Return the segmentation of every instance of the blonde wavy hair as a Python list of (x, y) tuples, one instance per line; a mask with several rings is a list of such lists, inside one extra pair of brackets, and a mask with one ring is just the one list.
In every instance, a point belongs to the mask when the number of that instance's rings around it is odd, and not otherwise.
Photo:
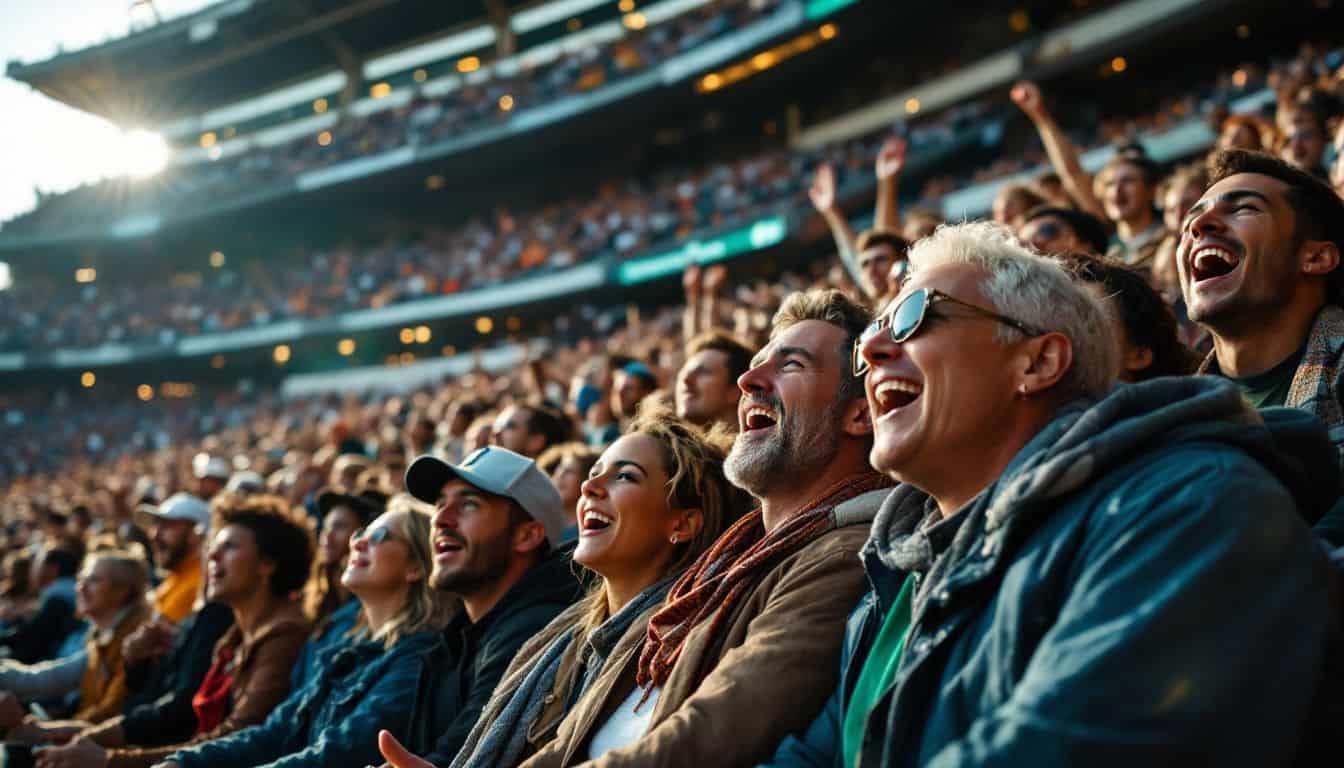
[(387, 524), (407, 546), (411, 560), (421, 568), (422, 576), (410, 589), (405, 604), (395, 617), (376, 632), (371, 631), (365, 610), (361, 609), (359, 618), (350, 633), (351, 636), (366, 636), (383, 644), (388, 650), (404, 637), (423, 631), (440, 629), (445, 625), (455, 606), (455, 601), (445, 592), (433, 588), (429, 581), (433, 565), (431, 538), (432, 507), (402, 492), (391, 498), (382, 516)]

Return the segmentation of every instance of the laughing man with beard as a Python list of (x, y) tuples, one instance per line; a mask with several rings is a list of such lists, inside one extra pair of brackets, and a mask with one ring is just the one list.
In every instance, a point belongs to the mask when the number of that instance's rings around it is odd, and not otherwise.
[(856, 338), (869, 319), (867, 310), (836, 290), (790, 295), (774, 318), (771, 342), (756, 355), (749, 370), (740, 377), (739, 434), (725, 464), (726, 477), (758, 499), (760, 506), (732, 527), (674, 585), (663, 607), (652, 617), (644, 649), (629, 658), (618, 681), (582, 698), (561, 726), (557, 741), (523, 765), (527, 768), (546, 766), (636, 767), (751, 766), (768, 757), (782, 738), (804, 728), (834, 687), (845, 618), (863, 591), (863, 574), (856, 556), (874, 512), (892, 483), (867, 466), (872, 432), (861, 381), (853, 371), (851, 355)]
[(443, 643), (432, 651), (417, 689), (406, 694), (415, 697), (410, 744), (404, 746), (385, 730), (380, 736), (380, 749), (390, 764), (399, 767), (450, 766), (518, 649), (573, 602), (581, 592), (571, 562), (572, 545), (560, 546), (569, 517), (564, 513), (559, 492), (531, 459), (493, 445), (475, 452), (458, 466), (431, 456), (422, 456), (407, 468), (406, 487), (413, 496), (436, 507), (432, 521), (433, 587), (460, 596), (462, 605), (445, 629)]
[[(1234, 150), (1217, 153), (1210, 161), (1211, 185), (1184, 218), (1177, 254), (1178, 274), (1190, 318), (1211, 332), (1214, 347), (1199, 372), (1230, 378), (1255, 407), (1287, 406), (1312, 413), (1326, 423), (1330, 437), (1344, 464), (1344, 337), (1344, 270), (1339, 267), (1344, 241), (1344, 203), (1324, 181), (1267, 154)], [(1316, 533), (1335, 547), (1344, 546), (1344, 504), (1337, 504), (1315, 524)]]

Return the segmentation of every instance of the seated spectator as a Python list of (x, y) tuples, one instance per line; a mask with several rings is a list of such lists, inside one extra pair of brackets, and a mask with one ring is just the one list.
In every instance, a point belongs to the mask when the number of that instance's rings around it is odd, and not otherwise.
[(595, 683), (575, 706), (555, 740), (524, 764), (529, 768), (557, 765), (629, 766), (752, 765), (769, 756), (784, 736), (802, 730), (835, 685), (845, 617), (865, 587), (855, 555), (868, 531), (868, 522), (891, 483), (867, 467), (872, 429), (860, 382), (851, 369), (853, 345), (870, 318), (866, 309), (836, 290), (789, 295), (775, 317), (771, 342), (757, 354), (752, 368), (741, 378), (740, 431), (725, 464), (726, 477), (758, 499), (761, 506), (738, 521), (679, 579), (662, 608), (651, 617), (648, 635), (637, 662)]
[(1178, 337), (1176, 319), (1171, 309), (1149, 283), (1144, 275), (1128, 267), (1099, 258), (1076, 256), (1064, 260), (1073, 273), (1102, 305), (1106, 311), (1120, 351), (1120, 381), (1135, 382), (1163, 376), (1183, 376), (1192, 374), (1197, 362)]
[[(392, 733), (394, 749), (402, 742), (432, 765), (447, 766), (452, 762), (519, 648), (574, 602), (580, 591), (567, 551), (557, 551), (567, 521), (557, 490), (529, 458), (491, 445), (468, 457), (461, 465), (452, 465), (431, 456), (420, 457), (407, 471), (406, 486), (413, 497), (436, 506), (433, 521), (434, 566), (431, 581), (434, 588), (461, 598), (461, 605), (426, 661), (426, 672), (405, 696), (413, 704), (410, 735)], [(379, 747), (388, 752), (390, 742), (385, 737)]]
[(581, 495), (581, 487), (600, 456), (598, 451), (580, 442), (568, 442), (549, 447), (537, 460), (537, 465), (550, 479), (560, 494), (562, 509), (569, 518), (561, 543), (567, 543), (577, 540), (579, 533), (576, 511)]
[(720, 423), (734, 430), (737, 426), (737, 409), (741, 394), (737, 384), (738, 378), (748, 370), (754, 350), (743, 340), (725, 331), (712, 329), (692, 339), (685, 347), (686, 359), (676, 377), (674, 396), (676, 412), (679, 417), (705, 428)]
[(42, 756), (43, 765), (52, 768), (100, 768), (131, 764), (122, 760), (134, 757), (135, 751), (114, 749), (128, 745), (148, 747), (179, 743), (191, 738), (198, 726), (193, 700), (213, 661), (212, 655), (216, 643), (233, 624), (233, 610), (220, 602), (207, 602), (201, 610), (174, 626), (158, 618), (145, 624), (128, 636), (123, 648), (129, 693), (122, 714), (80, 731), (73, 740), (79, 749), (48, 749)]
[(536, 402), (507, 407), (496, 417), (489, 443), (529, 458), (535, 458), (549, 447), (568, 441), (572, 429), (565, 416), (548, 405)]
[(892, 233), (871, 230), (860, 233), (855, 243), (857, 255), (857, 271), (861, 278), (860, 286), (869, 303), (875, 306), (888, 296), (895, 295), (903, 278), (906, 265), (905, 255), (909, 245), (901, 236)]
[(78, 628), (78, 621), (75, 616), (76, 590), (76, 577), (80, 563), (80, 555), (72, 544), (51, 544), (44, 547), (33, 563), (33, 587), (38, 595), (37, 609), (30, 618), (17, 622), (0, 633), (0, 648), (7, 649), (8, 658), (23, 664), (31, 664), (52, 658), (68, 636)]
[[(1344, 309), (1341, 305), (1341, 250), (1344, 246), (1344, 202), (1319, 178), (1266, 154), (1232, 150), (1216, 154), (1210, 162), (1210, 187), (1185, 218), (1177, 265), (1190, 318), (1209, 330), (1214, 346), (1198, 372), (1229, 377), (1255, 407), (1286, 406), (1304, 410), (1324, 420), (1340, 457), (1344, 462), (1344, 367)], [(1339, 505), (1317, 523), (1319, 535), (1335, 546), (1344, 545), (1344, 504)]]
[(158, 505), (144, 505), (138, 510), (150, 519), (149, 534), (156, 564), (165, 574), (154, 594), (154, 607), (158, 614), (170, 622), (177, 623), (192, 612), (202, 583), (201, 548), (202, 536), (209, 531), (210, 507), (198, 497), (188, 493), (177, 493)]
[(385, 509), (387, 497), (379, 491), (367, 489), (351, 494), (335, 489), (326, 489), (317, 495), (317, 506), (321, 527), (311, 573), (304, 587), (303, 612), (313, 627), (310, 639), (304, 645), (290, 677), (291, 689), (298, 690), (315, 674), (323, 650), (344, 640), (359, 618), (359, 604), (341, 584), (340, 580), (347, 564), (350, 538), (355, 531), (366, 526)]
[(225, 492), (215, 497), (215, 530), (209, 552), (206, 599), (230, 607), (235, 621), (214, 647), (211, 664), (192, 701), (197, 723), (192, 736), (183, 742), (150, 746), (129, 744), (109, 751), (92, 739), (79, 737), (66, 746), (51, 748), (39, 758), (39, 766), (72, 764), (105, 765), (146, 768), (185, 747), (214, 740), (260, 722), (289, 694), (289, 673), (310, 628), (299, 607), (289, 596), (303, 585), (312, 557), (311, 537), (303, 523), (280, 497), (256, 495), (246, 496)]
[(1163, 226), (1167, 233), (1155, 255), (1151, 270), (1151, 278), (1154, 285), (1170, 304), (1180, 303), (1180, 282), (1176, 262), (1176, 251), (1180, 238), (1181, 224), (1189, 210), (1199, 199), (1208, 185), (1207, 171), (1203, 165), (1189, 165), (1177, 169), (1163, 182), (1159, 198), (1162, 203)]
[(1326, 174), (1324, 162), (1325, 152), (1330, 139), (1326, 118), (1319, 108), (1309, 104), (1297, 104), (1279, 111), (1277, 119), (1282, 134), (1278, 149), (1279, 157), (1285, 162), (1316, 176), (1324, 178)]
[(68, 735), (85, 723), (97, 723), (119, 714), (126, 694), (122, 649), (123, 640), (150, 615), (145, 599), (149, 575), (142, 559), (129, 553), (106, 550), (89, 555), (78, 578), (76, 590), (77, 613), (92, 626), (81, 651), (61, 659), (32, 665), (6, 661), (0, 664), (0, 688), (21, 700), (50, 702), (77, 692), (77, 705), (69, 721), (44, 721), (31, 716), (15, 723), (12, 710), (6, 706), (0, 726), (7, 730), (6, 739), (11, 742), (40, 745), (56, 735)]
[(511, 768), (552, 740), (570, 705), (612, 664), (621, 664), (643, 643), (649, 618), (659, 607), (673, 583), (735, 519), (745, 501), (723, 476), (723, 462), (732, 438), (719, 431), (710, 437), (665, 409), (645, 405), (622, 437), (604, 452), (583, 487), (581, 536), (573, 560), (599, 577), (584, 600), (565, 611), (520, 650), (453, 763), (454, 768)]
[(361, 602), (362, 610), (351, 644), (326, 650), (319, 674), (273, 709), (262, 723), (180, 751), (158, 764), (159, 768), (198, 768), (208, 766), (256, 766), (274, 764), (302, 766), (362, 765), (377, 756), (376, 736), (379, 725), (404, 737), (412, 725), (410, 690), (427, 674), (426, 653), (437, 642), (438, 630), (450, 606), (446, 597), (426, 584), (431, 565), (429, 520), (422, 513), (409, 509), (381, 514), (370, 527), (356, 532), (351, 541), (352, 554), (341, 583)]
[(1094, 216), (1078, 209), (1045, 205), (1034, 208), (1024, 215), (1022, 225), (1015, 230), (1020, 240), (1029, 245), (1041, 254), (1059, 256), (1078, 253), (1100, 255), (1107, 251), (1109, 236), (1106, 225)]
[(1216, 144), (1218, 150), (1237, 149), (1255, 151), (1268, 151), (1271, 146), (1270, 138), (1274, 133), (1273, 128), (1252, 115), (1237, 114), (1228, 116), (1222, 122)]
[[(911, 251), (914, 272), (896, 306), (872, 327), (860, 349), (875, 426), (873, 464), (903, 483), (883, 504), (862, 557), (875, 591), (855, 614), (838, 729), (843, 765), (1015, 764), (1173, 764), (1191, 760), (1221, 764), (1282, 765), (1314, 753), (1306, 752), (1309, 708), (1338, 642), (1337, 608), (1331, 605), (1328, 560), (1299, 518), (1299, 505), (1329, 505), (1338, 476), (1326, 461), (1327, 481), (1318, 485), (1311, 451), (1328, 450), (1323, 429), (1282, 408), (1260, 422), (1231, 385), (1206, 379), (1157, 379), (1112, 391), (1117, 365), (1102, 309), (1055, 265), (1019, 247), (1006, 230), (971, 223), (943, 230)], [(1264, 632), (1266, 626), (1294, 627), (1290, 637)], [(1262, 660), (1255, 665), (1229, 664), (1230, 655)]]

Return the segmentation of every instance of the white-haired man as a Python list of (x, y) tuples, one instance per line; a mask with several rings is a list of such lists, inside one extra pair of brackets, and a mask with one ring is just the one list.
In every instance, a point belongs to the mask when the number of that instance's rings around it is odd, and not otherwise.
[(1118, 360), (1101, 307), (1054, 262), (1029, 252), (996, 224), (966, 224), (941, 229), (911, 249), (912, 276), (857, 346), (875, 429), (872, 465), (902, 483), (883, 504), (862, 555), (873, 589), (852, 617), (841, 683), (829, 707), (803, 738), (785, 742), (775, 764), (818, 765), (843, 754), (843, 766), (1018, 765), (1288, 764), (1306, 757), (1322, 711), (1318, 697), (1339, 643), (1327, 562), (1297, 512), (1298, 505), (1329, 505), (1335, 487), (1329, 442), (1320, 422), (1283, 408), (1265, 412), (1263, 422), (1229, 383), (1210, 378), (1162, 379), (1114, 388)]

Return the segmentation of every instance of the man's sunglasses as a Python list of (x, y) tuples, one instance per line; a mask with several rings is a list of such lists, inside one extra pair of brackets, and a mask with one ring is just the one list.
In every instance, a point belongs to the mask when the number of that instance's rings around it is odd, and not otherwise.
[(892, 342), (903, 343), (917, 334), (924, 322), (930, 307), (943, 301), (960, 306), (986, 318), (992, 319), (1016, 329), (1029, 336), (1040, 336), (1043, 332), (1014, 319), (957, 299), (936, 289), (920, 288), (909, 293), (891, 310), (872, 322), (861, 334), (855, 343), (853, 357), (853, 370), (855, 377), (864, 375), (869, 367), (861, 352), (862, 346), (885, 329), (889, 331)]

